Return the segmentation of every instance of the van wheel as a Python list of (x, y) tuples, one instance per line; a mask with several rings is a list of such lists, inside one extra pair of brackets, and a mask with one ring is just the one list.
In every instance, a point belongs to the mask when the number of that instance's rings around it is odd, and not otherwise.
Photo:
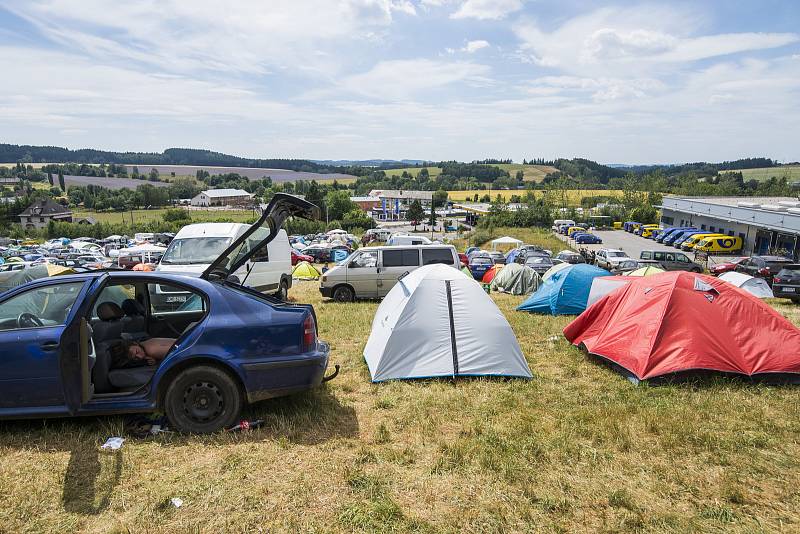
[(350, 287), (346, 286), (338, 286), (334, 291), (333, 295), (333, 299), (338, 302), (354, 302), (354, 292)]
[(288, 284), (285, 279), (282, 279), (280, 283), (278, 291), (274, 294), (276, 298), (282, 301), (286, 301), (288, 298)]
[(193, 433), (209, 433), (218, 431), (233, 425), (239, 417), (243, 404), (242, 392), (234, 379), (226, 372), (213, 366), (198, 365), (180, 372), (172, 381), (167, 390), (164, 401), (164, 409), (169, 420), (178, 431)]

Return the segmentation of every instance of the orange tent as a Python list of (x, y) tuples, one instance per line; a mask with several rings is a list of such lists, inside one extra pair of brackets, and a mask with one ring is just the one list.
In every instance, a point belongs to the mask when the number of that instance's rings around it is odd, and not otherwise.
[(488, 270), (484, 274), (481, 281), (483, 283), (491, 283), (494, 278), (499, 271), (503, 268), (503, 264), (495, 264)]

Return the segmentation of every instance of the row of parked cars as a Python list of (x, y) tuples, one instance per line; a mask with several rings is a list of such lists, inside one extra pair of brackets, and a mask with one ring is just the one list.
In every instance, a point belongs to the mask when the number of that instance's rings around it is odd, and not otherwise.
[(554, 220), (553, 230), (572, 239), (577, 244), (602, 244), (602, 239), (598, 236), (589, 232), (587, 228), (579, 225), (571, 220)]
[(625, 231), (686, 251), (703, 252), (710, 254), (735, 254), (741, 251), (743, 247), (743, 239), (738, 236), (728, 235), (696, 227), (678, 227), (662, 228), (657, 224), (645, 224), (627, 220), (622, 226)]

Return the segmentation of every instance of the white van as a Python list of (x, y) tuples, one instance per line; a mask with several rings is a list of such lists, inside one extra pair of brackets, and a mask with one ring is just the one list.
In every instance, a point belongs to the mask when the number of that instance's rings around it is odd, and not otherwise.
[(424, 236), (414, 236), (406, 234), (393, 234), (387, 241), (387, 246), (396, 246), (419, 245), (428, 245), (432, 243), (430, 239)]
[[(155, 271), (182, 274), (199, 277), (221, 253), (237, 238), (250, 228), (250, 225), (235, 223), (199, 223), (185, 226), (175, 236), (157, 266)], [(289, 241), (285, 230), (280, 230), (276, 238), (268, 243), (265, 249), (260, 251), (234, 274), (245, 285), (263, 292), (274, 291), (279, 299), (285, 300), (292, 283), (292, 271)], [(181, 302), (180, 298), (186, 299), (185, 295), (171, 295), (163, 292), (159, 286), (156, 290), (155, 300), (172, 303)]]
[(345, 260), (326, 272), (321, 278), (320, 291), (323, 297), (332, 298), (341, 302), (349, 302), (359, 298), (383, 298), (394, 287), (399, 277), (424, 265), (435, 264), (445, 264), (460, 269), (460, 262), (456, 249), (451, 245), (425, 245), (365, 247), (356, 251)]

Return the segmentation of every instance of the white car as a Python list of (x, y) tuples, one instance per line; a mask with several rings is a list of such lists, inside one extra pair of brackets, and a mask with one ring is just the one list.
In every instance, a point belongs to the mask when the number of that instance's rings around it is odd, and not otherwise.
[(618, 266), (620, 262), (631, 259), (625, 252), (619, 249), (601, 249), (596, 252), (595, 259), (595, 263), (597, 266), (610, 271), (613, 270)]

